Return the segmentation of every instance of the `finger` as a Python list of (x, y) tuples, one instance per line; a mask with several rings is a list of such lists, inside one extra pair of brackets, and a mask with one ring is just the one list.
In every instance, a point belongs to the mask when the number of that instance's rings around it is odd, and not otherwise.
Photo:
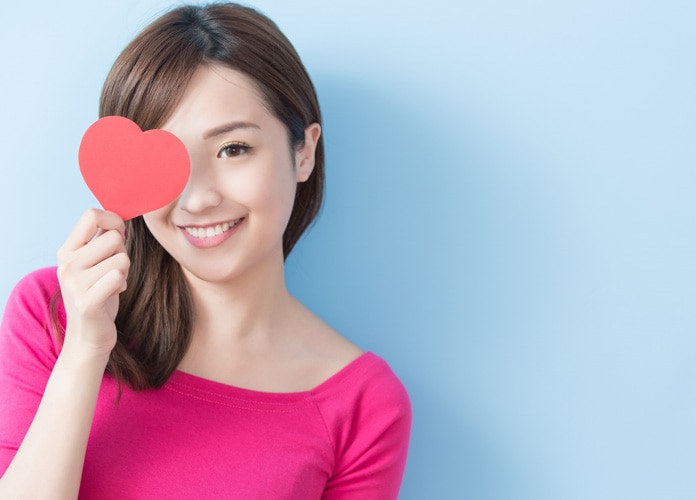
[(93, 319), (104, 319), (106, 316), (112, 322), (118, 309), (118, 295), (122, 292), (126, 290), (127, 283), (123, 275), (118, 270), (112, 270), (104, 275), (88, 289), (83, 291), (73, 304), (73, 308), (67, 311), (70, 319), (67, 321), (81, 321)]
[(101, 309), (104, 301), (111, 296), (119, 293), (125, 289), (130, 263), (128, 256), (124, 253), (119, 253), (76, 275), (74, 279), (61, 281), (61, 288), (66, 304), (73, 303), (79, 312), (86, 313)]
[(126, 290), (127, 284), (126, 277), (119, 269), (111, 269), (97, 280), (86, 292), (85, 301), (94, 304), (104, 304), (110, 298), (118, 295)]
[(80, 290), (86, 290), (90, 288), (104, 276), (114, 271), (118, 271), (126, 280), (128, 275), (130, 267), (130, 261), (127, 255), (122, 252), (114, 255), (100, 262), (94, 266), (83, 271), (75, 283), (76, 288)]
[(61, 252), (58, 257), (58, 264), (62, 267), (67, 267), (74, 271), (80, 271), (90, 268), (114, 255), (126, 252), (125, 243), (120, 233), (116, 230), (110, 230), (103, 233), (98, 237), (81, 247), (71, 252)]
[(80, 218), (58, 253), (73, 251), (85, 245), (98, 235), (100, 229), (105, 231), (114, 230), (118, 231), (125, 238), (125, 224), (122, 218), (115, 213), (97, 209), (88, 209)]

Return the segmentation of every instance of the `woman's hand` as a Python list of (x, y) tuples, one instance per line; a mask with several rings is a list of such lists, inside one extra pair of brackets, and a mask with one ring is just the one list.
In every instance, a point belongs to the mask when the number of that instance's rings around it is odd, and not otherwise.
[[(115, 317), (119, 306), (119, 295), (126, 287), (126, 279), (130, 265), (124, 246), (125, 225), (121, 217), (113, 213), (94, 209), (85, 212), (58, 253), (58, 277), (67, 316), (67, 326), (62, 350), (55, 363), (34, 417), (10, 465), (0, 479), (0, 498), (78, 498), (86, 449), (105, 366), (116, 341)], [(16, 406), (29, 405), (35, 396), (32, 385), (12, 381), (18, 385), (15, 391), (31, 393), (24, 399), (17, 399)], [(26, 334), (44, 334), (40, 331)]]
[(79, 356), (102, 357), (106, 361), (116, 342), (116, 328), (114, 322), (118, 309), (119, 302), (118, 295), (126, 289), (126, 280), (131, 263), (125, 251), (125, 225), (121, 217), (111, 212), (91, 208), (83, 214), (70, 235), (58, 252), (58, 277), (67, 316), (67, 325), (63, 350)]

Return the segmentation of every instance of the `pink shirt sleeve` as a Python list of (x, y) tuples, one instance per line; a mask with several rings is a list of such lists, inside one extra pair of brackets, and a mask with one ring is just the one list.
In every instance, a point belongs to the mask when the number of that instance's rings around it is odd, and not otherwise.
[[(59, 289), (55, 268), (47, 268), (33, 272), (21, 280), (12, 292), (6, 305), (0, 329), (0, 475), (4, 474), (23, 439), (33, 419), (42, 397), (45, 387), (54, 365), (60, 348), (58, 339), (52, 333), (49, 303)], [(59, 313), (58, 320), (64, 324), (65, 320), (62, 306), (58, 308)]]
[(328, 481), (322, 499), (327, 500), (343, 500), (359, 498), (363, 500), (385, 500), (397, 498), (403, 477), (408, 450), (412, 415), (410, 401), (406, 390), (384, 360), (369, 353), (374, 362), (366, 368), (367, 373), (356, 376), (350, 399), (355, 401), (354, 407), (350, 407), (335, 396), (323, 400), (321, 394), (316, 395), (317, 403), (325, 419), (336, 454), (336, 462), (333, 475)]

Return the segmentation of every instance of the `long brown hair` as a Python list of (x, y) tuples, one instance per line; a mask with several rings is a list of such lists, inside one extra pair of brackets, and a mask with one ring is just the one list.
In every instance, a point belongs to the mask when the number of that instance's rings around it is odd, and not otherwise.
[[(121, 115), (133, 120), (144, 130), (161, 127), (174, 110), (194, 72), (202, 64), (221, 64), (246, 74), (257, 84), (270, 111), (287, 126), (290, 148), (303, 146), (305, 128), (312, 123), (322, 123), (315, 89), (299, 57), (291, 44), (272, 21), (253, 9), (234, 4), (214, 4), (206, 6), (183, 6), (166, 13), (143, 30), (125, 49), (116, 61), (105, 82), (100, 103), (100, 116)], [(131, 261), (127, 290), (121, 294), (119, 311), (115, 321), (119, 338), (107, 366), (107, 371), (136, 390), (162, 386), (180, 362), (189, 344), (193, 317), (190, 293), (179, 265), (152, 236), (140, 216), (127, 222), (128, 238), (126, 247)], [(314, 171), (306, 182), (298, 184), (293, 211), (282, 238), (285, 258), (317, 215), (322, 203), (324, 180), (324, 149), (321, 137), (317, 145)]]

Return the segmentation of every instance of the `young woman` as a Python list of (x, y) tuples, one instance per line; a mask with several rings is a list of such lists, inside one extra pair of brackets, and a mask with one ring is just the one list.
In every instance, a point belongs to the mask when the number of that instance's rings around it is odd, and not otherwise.
[(182, 194), (168, 206), (126, 222), (114, 213), (93, 209), (83, 215), (58, 253), (58, 266), (33, 272), (17, 285), (6, 307), (0, 337), (0, 498), (87, 498), (384, 499), (397, 498), (405, 464), (412, 414), (404, 387), (381, 358), (362, 351), (325, 324), (289, 294), (284, 281), (284, 259), (320, 209), (324, 176), (320, 111), (313, 85), (291, 44), (270, 20), (251, 9), (230, 4), (176, 8), (150, 25), (121, 53), (105, 83), (99, 115), (122, 115), (136, 122), (144, 130), (160, 127), (177, 135), (186, 146), (191, 160), (191, 176)]

